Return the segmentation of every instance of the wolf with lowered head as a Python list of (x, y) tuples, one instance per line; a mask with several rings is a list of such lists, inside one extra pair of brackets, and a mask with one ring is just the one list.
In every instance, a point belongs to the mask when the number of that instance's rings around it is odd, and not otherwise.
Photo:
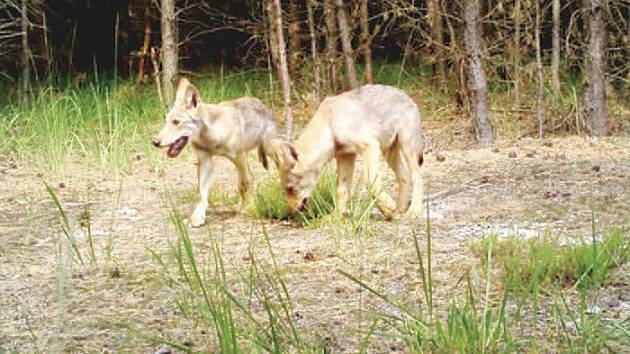
[(254, 149), (258, 150), (259, 157), (264, 167), (268, 168), (268, 157), (272, 151), (269, 144), (277, 134), (277, 124), (274, 117), (259, 99), (246, 97), (214, 104), (201, 103), (198, 89), (187, 78), (182, 78), (179, 83), (174, 104), (166, 116), (166, 123), (159, 133), (153, 140), (155, 147), (168, 147), (167, 154), (170, 158), (176, 158), (190, 141), (198, 158), (198, 179), (200, 199), (190, 217), (189, 221), (192, 226), (197, 227), (205, 224), (213, 165), (213, 156), (222, 156), (228, 158), (235, 166), (239, 176), (239, 191), (241, 199), (241, 209), (249, 202), (252, 176), (247, 159), (247, 153)]
[[(407, 94), (396, 88), (383, 85), (366, 85), (356, 89), (324, 100), (295, 143), (291, 144), (276, 139), (272, 140), (272, 147), (280, 159), (280, 179), (287, 192), (287, 205), (290, 212), (295, 213), (303, 209), (326, 162), (335, 157), (337, 172), (337, 204), (343, 213), (347, 213), (356, 158), (360, 154), (366, 165), (364, 171), (364, 182), (386, 220), (398, 213), (405, 213), (406, 217), (417, 219), (421, 217), (422, 211), (423, 188), (420, 168), (423, 161), (423, 142), (421, 116), (417, 106)], [(399, 188), (398, 201), (394, 202), (384, 189), (382, 183), (382, 172), (379, 167), (381, 153), (395, 174)]]

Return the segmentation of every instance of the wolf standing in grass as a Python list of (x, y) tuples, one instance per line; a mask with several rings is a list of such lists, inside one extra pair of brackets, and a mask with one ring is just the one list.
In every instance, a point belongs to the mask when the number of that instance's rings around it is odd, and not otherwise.
[(213, 169), (213, 156), (217, 155), (225, 157), (233, 162), (239, 174), (239, 190), (241, 198), (241, 210), (249, 202), (252, 177), (247, 160), (247, 153), (256, 148), (263, 166), (268, 167), (268, 157), (271, 150), (268, 144), (277, 134), (276, 120), (259, 99), (247, 97), (215, 104), (208, 104), (200, 102), (199, 90), (186, 79), (180, 80), (174, 105), (166, 116), (166, 124), (152, 142), (157, 147), (168, 147), (167, 155), (171, 158), (177, 157), (190, 140), (198, 158), (198, 178), (200, 199), (190, 218), (190, 224), (195, 227), (205, 224), (209, 193), (211, 186), (211, 176)]
[[(366, 164), (364, 179), (369, 191), (376, 198), (376, 204), (386, 219), (391, 219), (395, 213), (405, 213), (406, 217), (421, 218), (423, 189), (420, 167), (423, 161), (423, 139), (421, 131), (421, 116), (417, 106), (407, 94), (397, 88), (381, 85), (367, 85), (343, 94), (325, 99), (294, 145), (275, 140), (271, 143), (280, 159), (280, 178), (287, 192), (287, 201), (289, 212), (294, 213), (303, 209), (316, 184), (317, 179), (325, 163), (334, 157), (337, 165), (337, 203), (342, 212), (347, 213), (356, 156), (361, 154)], [(381, 153), (395, 174), (400, 189), (397, 203), (384, 191), (379, 163)]]

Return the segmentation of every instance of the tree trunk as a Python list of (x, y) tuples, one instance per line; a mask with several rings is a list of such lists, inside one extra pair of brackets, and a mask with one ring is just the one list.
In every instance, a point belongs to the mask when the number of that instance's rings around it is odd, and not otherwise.
[(144, 16), (145, 14), (144, 23), (145, 21), (144, 30), (144, 36), (143, 45), (139, 53), (140, 57), (139, 58), (137, 80), (136, 78), (137, 83), (144, 83), (146, 78), (145, 71), (146, 61), (149, 55), (149, 49), (151, 38), (152, 29), (151, 26), (151, 7), (150, 0), (144, 0)]
[(431, 41), (430, 47), (434, 60), (433, 70), (439, 84), (443, 82), (445, 75), (444, 63), (442, 54), (443, 50), (443, 29), (441, 11), (440, 0), (428, 0), (427, 3), (428, 21), (430, 29)]
[(277, 45), (279, 61), (279, 71), (284, 100), (286, 133), (286, 140), (292, 141), (293, 116), (291, 104), (291, 85), (286, 54), (286, 47), (283, 30), (282, 17), (282, 11), (280, 3), (280, 0), (271, 0), (271, 14), (274, 24), (274, 32)]
[(321, 71), (318, 50), (313, 11), (313, 0), (306, 0), (307, 13), (307, 17), (309, 33), (311, 44), (311, 53), (314, 69), (314, 82), (315, 94), (317, 103), (319, 103), (321, 99), (322, 94), (321, 85)]
[(603, 136), (607, 134), (607, 103), (605, 89), (605, 74), (607, 43), (607, 21), (606, 16), (607, 0), (592, 0), (589, 12), (590, 17), (589, 21), (591, 26), (589, 32), (587, 63), (586, 71), (584, 77), (584, 91), (585, 111), (586, 119), (591, 135), (596, 136)]
[(328, 73), (328, 80), (330, 83), (332, 92), (336, 92), (338, 88), (337, 69), (336, 65), (337, 61), (337, 38), (338, 34), (337, 27), (337, 17), (333, 0), (324, 0), (323, 7), (324, 5), (324, 14), (326, 26), (326, 43), (327, 51)]
[(513, 108), (518, 109), (520, 105), (520, 80), (521, 60), (520, 56), (521, 34), (521, 0), (515, 0), (513, 15), (514, 19), (514, 30), (512, 48), (512, 76), (514, 88), (513, 97)]
[(177, 37), (177, 22), (175, 8), (175, 0), (161, 0), (161, 17), (162, 51), (162, 81), (164, 97), (167, 105), (172, 105), (174, 98), (174, 79), (178, 72), (178, 49), (176, 35)]
[(361, 45), (362, 47), (365, 65), (365, 78), (368, 83), (374, 83), (373, 66), (371, 48), (371, 39), (369, 25), (369, 13), (368, 0), (360, 0), (360, 13), (361, 35)]
[(28, 103), (30, 88), (30, 59), (29, 34), (28, 4), (28, 0), (21, 0), (21, 36), (22, 54), (21, 58), (22, 74), (22, 88), (21, 97), (24, 104)]
[(300, 59), (302, 55), (301, 50), (301, 32), (299, 16), (299, 8), (296, 0), (291, 0), (289, 3), (288, 13), (289, 23), (289, 57), (289, 70), (292, 80), (298, 80), (300, 76), (300, 71), (301, 67), (300, 63)]
[(482, 53), (481, 32), (481, 27), (479, 9), (479, 0), (466, 0), (465, 7), (465, 34), (464, 38), (468, 63), (468, 86), (470, 92), (473, 118), (478, 142), (482, 145), (488, 145), (493, 143), (493, 129), (489, 115), (488, 104), (488, 98), (486, 78)]
[(538, 131), (539, 139), (542, 139), (543, 135), (543, 127), (542, 104), (544, 86), (543, 77), (543, 71), (541, 47), (540, 38), (540, 21), (541, 23), (540, 2), (541, 0), (535, 0), (535, 43), (537, 75), (538, 86), (536, 104), (536, 112)]
[(359, 87), (354, 64), (354, 57), (349, 28), (345, 10), (343, 4), (343, 0), (336, 0), (337, 10), (342, 48), (344, 55), (345, 65), (349, 83), (352, 89), (356, 89)]
[(552, 7), (553, 26), (552, 33), (552, 59), (551, 64), (552, 84), (556, 94), (560, 94), (560, 88), (561, 86), (559, 76), (560, 48), (560, 0), (553, 0)]

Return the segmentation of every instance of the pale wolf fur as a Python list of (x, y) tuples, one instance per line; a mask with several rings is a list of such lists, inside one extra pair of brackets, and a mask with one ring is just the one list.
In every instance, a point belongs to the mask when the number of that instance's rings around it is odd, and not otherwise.
[[(420, 168), (423, 161), (423, 138), (421, 132), (421, 116), (417, 106), (407, 94), (397, 88), (381, 85), (367, 85), (354, 90), (324, 100), (311, 120), (293, 145), (274, 139), (271, 145), (280, 158), (280, 179), (287, 191), (287, 201), (289, 212), (294, 213), (303, 209), (316, 184), (317, 179), (325, 163), (334, 157), (337, 165), (337, 203), (342, 212), (347, 213), (353, 173), (357, 155), (361, 154), (366, 164), (364, 178), (369, 191), (376, 198), (376, 204), (386, 219), (391, 219), (396, 212), (406, 212), (406, 217), (421, 218), (423, 188)], [(379, 167), (381, 153), (395, 173), (399, 187), (399, 193), (397, 205), (383, 189)]]
[(259, 99), (247, 97), (215, 104), (201, 103), (198, 89), (185, 78), (180, 80), (174, 104), (166, 116), (166, 123), (152, 143), (157, 147), (169, 147), (167, 155), (172, 158), (178, 156), (189, 140), (192, 144), (198, 158), (198, 178), (200, 199), (190, 217), (190, 224), (196, 227), (205, 223), (208, 204), (208, 196), (211, 186), (211, 176), (213, 168), (213, 155), (224, 156), (233, 162), (239, 174), (239, 190), (241, 198), (241, 208), (248, 203), (252, 176), (247, 160), (247, 151), (258, 149), (259, 157), (266, 169), (268, 164), (267, 156), (272, 152), (269, 141), (276, 136), (277, 128), (276, 120)]

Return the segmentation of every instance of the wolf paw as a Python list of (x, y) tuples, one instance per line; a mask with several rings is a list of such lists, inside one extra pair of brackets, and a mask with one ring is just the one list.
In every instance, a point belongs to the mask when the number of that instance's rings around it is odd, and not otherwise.
[(191, 227), (196, 228), (202, 226), (206, 223), (206, 220), (205, 213), (202, 215), (195, 213), (193, 214), (192, 214), (188, 220), (188, 223)]

